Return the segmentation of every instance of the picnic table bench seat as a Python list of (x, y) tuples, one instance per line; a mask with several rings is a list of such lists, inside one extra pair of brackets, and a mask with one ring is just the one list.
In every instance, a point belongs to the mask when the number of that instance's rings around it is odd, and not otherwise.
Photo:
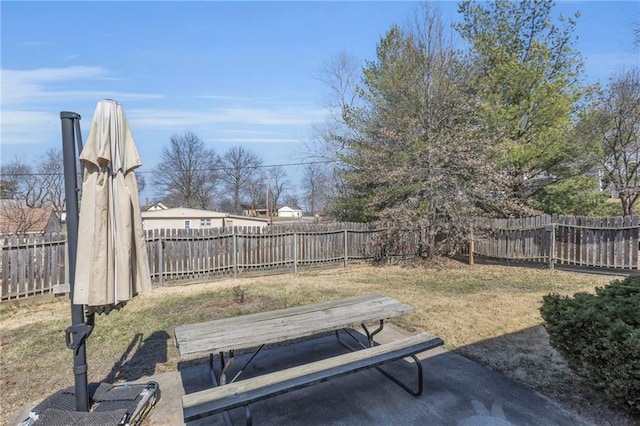
[(384, 370), (379, 370), (414, 395), (420, 395), (422, 391), (422, 365), (415, 355), (444, 344), (440, 338), (425, 332), (390, 342), (325, 359), (235, 382), (189, 394), (183, 396), (184, 419), (188, 422), (239, 407), (244, 407), (247, 423), (251, 425), (251, 417), (248, 405), (264, 399), (352, 373), (373, 367), (378, 367), (385, 363), (413, 356), (418, 372), (418, 391), (411, 391), (403, 384)]

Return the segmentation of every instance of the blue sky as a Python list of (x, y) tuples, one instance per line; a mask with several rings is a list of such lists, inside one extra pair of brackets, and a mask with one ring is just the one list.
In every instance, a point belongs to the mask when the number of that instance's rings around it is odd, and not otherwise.
[[(376, 44), (393, 23), (403, 24), (416, 6), (414, 2), (219, 2), (215, 1), (173, 2), (164, 1), (56, 2), (1, 1), (0, 5), (1, 27), (1, 161), (5, 163), (17, 157), (33, 165), (47, 149), (61, 147), (59, 111), (73, 111), (82, 114), (83, 139), (87, 137), (95, 105), (99, 99), (110, 98), (122, 103), (143, 161), (141, 173), (152, 170), (172, 135), (192, 131), (219, 154), (239, 144), (261, 156), (267, 165), (301, 162), (305, 142), (313, 135), (312, 125), (324, 120), (326, 90), (316, 77), (322, 65), (342, 51), (362, 60), (374, 59)], [(555, 10), (567, 14), (582, 11), (577, 29), (578, 49), (584, 55), (588, 80), (606, 82), (611, 73), (623, 66), (639, 65), (639, 51), (633, 47), (633, 28), (640, 25), (640, 2), (579, 2), (559, 1)], [(456, 19), (457, 2), (437, 2), (446, 23)], [(298, 184), (302, 167), (286, 167), (293, 184)]]

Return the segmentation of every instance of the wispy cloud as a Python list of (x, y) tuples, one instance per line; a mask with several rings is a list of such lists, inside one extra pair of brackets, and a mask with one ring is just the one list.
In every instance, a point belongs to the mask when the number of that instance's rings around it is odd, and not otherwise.
[(268, 101), (268, 98), (259, 99), (248, 97), (234, 96), (222, 95), (208, 94), (203, 95), (199, 95), (195, 97), (202, 99), (207, 99), (224, 101), (239, 102), (254, 102), (258, 100)]
[(253, 138), (216, 138), (211, 140), (212, 142), (217, 143), (239, 144), (250, 143), (282, 143), (287, 144), (298, 143), (302, 139), (292, 138), (273, 138), (265, 137), (261, 138), (255, 137)]
[(0, 106), (2, 112), (0, 116), (2, 145), (30, 144), (46, 142), (52, 135), (59, 136), (59, 115), (55, 112), (59, 105), (93, 103), (97, 100), (107, 98), (129, 101), (133, 100), (137, 101), (161, 99), (165, 95), (117, 91), (110, 89), (102, 90), (96, 89), (86, 90), (64, 89), (80, 82), (84, 85), (89, 84), (99, 87), (101, 82), (117, 80), (103, 67), (81, 66), (72, 66), (61, 68), (41, 68), (25, 70), (4, 69), (0, 70), (1, 90)]
[(104, 97), (116, 97), (120, 99), (157, 99), (163, 96), (155, 94), (127, 93), (93, 90), (88, 91), (68, 90), (54, 90), (50, 88), (56, 84), (80, 81), (110, 80), (114, 78), (102, 67), (77, 66), (62, 68), (43, 68), (27, 70), (16, 70), (2, 69), (0, 73), (2, 81), (2, 109), (18, 105), (31, 105), (44, 104), (54, 100), (73, 100), (94, 99)]
[(60, 120), (59, 113), (32, 111), (7, 111), (3, 110), (0, 114), (2, 125), (2, 145), (9, 144), (26, 144), (41, 143), (50, 141), (52, 137), (59, 137)]
[(325, 109), (311, 108), (290, 108), (286, 107), (266, 108), (249, 107), (233, 108), (217, 108), (205, 111), (168, 110), (164, 109), (132, 109), (128, 111), (129, 121), (139, 127), (170, 129), (176, 129), (216, 125), (263, 126), (305, 126), (317, 121), (326, 115)]

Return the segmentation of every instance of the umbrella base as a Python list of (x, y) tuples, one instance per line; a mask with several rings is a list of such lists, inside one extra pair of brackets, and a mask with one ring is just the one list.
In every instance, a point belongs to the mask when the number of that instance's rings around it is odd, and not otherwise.
[(71, 425), (139, 425), (160, 398), (160, 392), (159, 385), (155, 382), (150, 382), (146, 384), (122, 384), (94, 383), (89, 385), (89, 394), (91, 403), (90, 412), (82, 412), (76, 411), (76, 401), (74, 388), (72, 387), (59, 391), (47, 398), (31, 410), (29, 417), (19, 426), (38, 425), (45, 425), (49, 426), (58, 425), (64, 426)]

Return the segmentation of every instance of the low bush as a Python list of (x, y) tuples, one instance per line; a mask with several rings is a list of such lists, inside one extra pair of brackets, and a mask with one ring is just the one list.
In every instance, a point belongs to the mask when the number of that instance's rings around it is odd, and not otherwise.
[(540, 310), (550, 337), (550, 343), (563, 357), (571, 369), (593, 388), (614, 404), (635, 415), (640, 415), (640, 276), (634, 276), (621, 280), (616, 280), (604, 287), (598, 287), (595, 294), (577, 293), (572, 297), (549, 294), (543, 298), (543, 304)]

